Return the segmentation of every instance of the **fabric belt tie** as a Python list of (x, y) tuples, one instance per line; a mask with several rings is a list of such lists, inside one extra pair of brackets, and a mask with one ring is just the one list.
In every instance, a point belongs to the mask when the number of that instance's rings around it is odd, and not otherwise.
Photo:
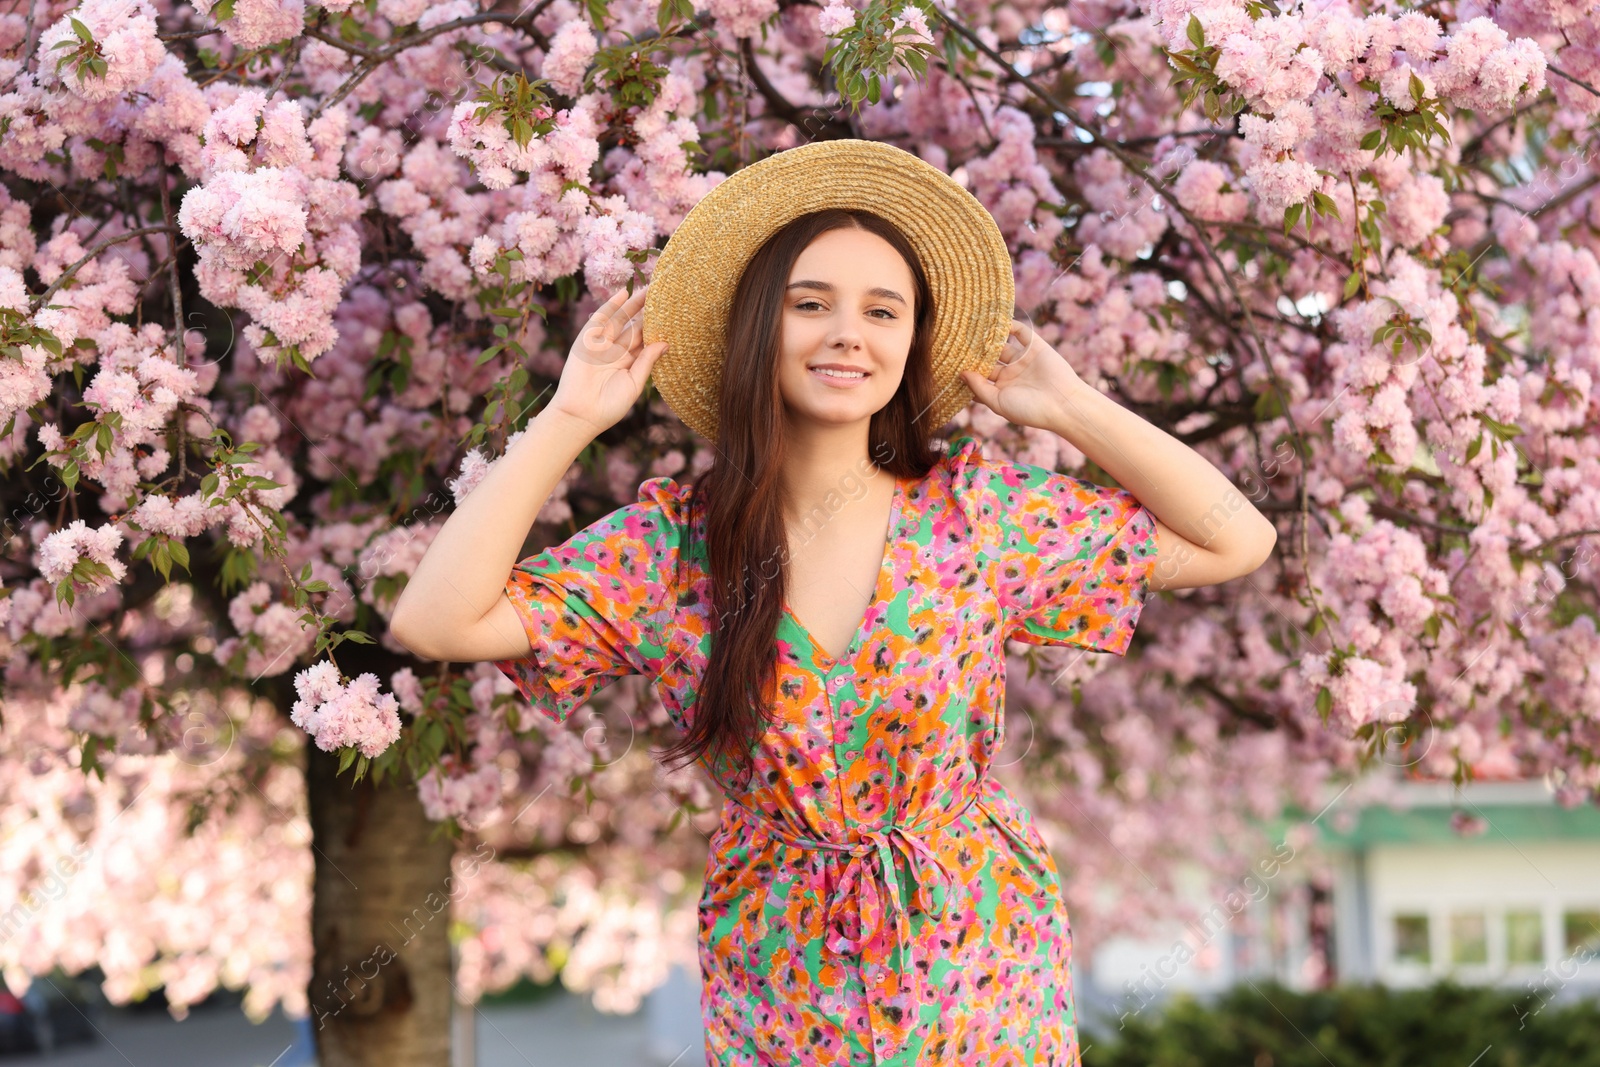
[[(875, 944), (887, 925), (891, 926), (904, 963), (914, 1007), (907, 1020), (921, 1004), (921, 976), (913, 958), (909, 915), (895, 871), (894, 852), (904, 855), (915, 882), (912, 898), (918, 909), (936, 920), (944, 916), (955, 886), (954, 876), (923, 839), (924, 834), (951, 824), (980, 798), (976, 789), (965, 803), (942, 820), (916, 828), (894, 825), (861, 832), (862, 841), (855, 843), (832, 842), (792, 833), (733, 797), (726, 799), (749, 815), (763, 831), (795, 847), (843, 852), (850, 856), (826, 908), (826, 947), (836, 954), (858, 953)], [(930, 885), (935, 878), (944, 885), (944, 899), (935, 912)]]

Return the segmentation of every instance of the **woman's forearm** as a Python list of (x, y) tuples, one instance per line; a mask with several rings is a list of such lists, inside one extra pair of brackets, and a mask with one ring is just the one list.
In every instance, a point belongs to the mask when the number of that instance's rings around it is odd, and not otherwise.
[(425, 645), (430, 635), (460, 633), (482, 620), (502, 594), (533, 523), (558, 482), (596, 434), (587, 423), (548, 406), (530, 421), (524, 434), (491, 467), (482, 480), (449, 516), (400, 594), (391, 623), (391, 630), (403, 644), (410, 638)]
[(1215, 556), (1238, 563), (1239, 574), (1253, 570), (1269, 556), (1276, 538), (1276, 528), (1216, 467), (1196, 451), (1080, 380), (1076, 389), (1064, 394), (1048, 429), (1066, 439), (1148, 507), (1160, 523)]

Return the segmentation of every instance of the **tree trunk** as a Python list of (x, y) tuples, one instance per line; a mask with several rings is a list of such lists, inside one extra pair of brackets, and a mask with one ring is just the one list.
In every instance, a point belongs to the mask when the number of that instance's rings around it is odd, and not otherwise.
[(451, 859), (456, 844), (425, 816), (414, 788), (392, 777), (375, 789), (369, 776), (352, 785), (353, 774), (336, 775), (337, 757), (307, 744), (307, 779), (315, 858), (312, 922), (314, 957), (309, 999), (320, 1067), (451, 1067), (452, 972), (449, 940)]

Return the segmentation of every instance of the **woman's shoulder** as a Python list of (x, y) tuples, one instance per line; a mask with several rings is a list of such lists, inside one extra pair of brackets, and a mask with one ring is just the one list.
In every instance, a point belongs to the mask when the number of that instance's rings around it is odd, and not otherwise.
[(985, 498), (1025, 484), (1031, 479), (1048, 472), (1028, 464), (993, 458), (986, 455), (980, 440), (966, 433), (953, 436), (946, 445), (938, 467), (949, 489), (959, 504), (970, 503), (981, 506)]
[(635, 507), (659, 514), (665, 520), (678, 525), (683, 524), (688, 518), (692, 509), (694, 485), (690, 480), (680, 481), (672, 476), (656, 476), (644, 480), (639, 487)]

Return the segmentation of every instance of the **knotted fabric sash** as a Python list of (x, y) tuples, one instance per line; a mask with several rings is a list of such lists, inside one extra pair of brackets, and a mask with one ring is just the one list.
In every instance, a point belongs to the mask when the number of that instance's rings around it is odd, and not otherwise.
[[(793, 833), (730, 795), (726, 799), (764, 832), (797, 848), (830, 850), (849, 854), (844, 869), (826, 906), (826, 947), (836, 954), (858, 953), (876, 946), (887, 925), (893, 933), (904, 968), (899, 975), (902, 986), (910, 991), (913, 1007), (895, 1033), (895, 1048), (902, 1044), (922, 1002), (921, 974), (913, 957), (910, 919), (893, 859), (896, 852), (904, 857), (915, 881), (912, 898), (918, 910), (936, 920), (943, 918), (953, 895), (955, 878), (922, 837), (955, 821), (979, 798), (981, 790), (976, 788), (962, 805), (941, 819), (915, 827), (892, 825), (876, 829), (859, 829), (861, 841), (854, 843), (828, 841)], [(931, 882), (940, 881), (945, 893), (936, 912), (932, 903)]]

